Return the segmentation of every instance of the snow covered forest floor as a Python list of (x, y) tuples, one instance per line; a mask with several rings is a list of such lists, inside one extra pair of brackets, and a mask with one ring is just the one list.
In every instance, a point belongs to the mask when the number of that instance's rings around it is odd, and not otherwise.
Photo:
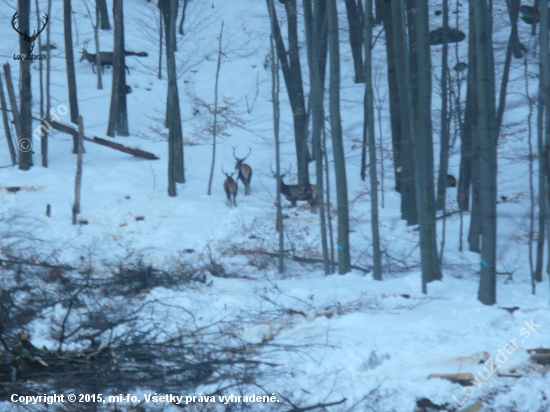
[[(375, 97), (378, 101), (379, 179), (384, 198), (380, 214), (384, 281), (371, 279), (370, 190), (360, 178), (364, 85), (354, 83), (344, 4), (339, 1), (343, 124), (350, 205), (352, 274), (326, 276), (316, 260), (321, 256), (318, 215), (309, 213), (307, 204), (292, 209), (285, 205), (285, 248), (301, 261), (288, 260), (284, 276), (277, 273), (276, 251), (274, 158), (268, 16), (265, 1), (190, 0), (183, 35), (178, 35), (177, 63), (184, 135), (186, 183), (178, 185), (178, 197), (167, 196), (166, 76), (158, 80), (159, 22), (156, 2), (125, 1), (125, 50), (148, 53), (148, 57), (127, 57), (130, 137), (118, 137), (113, 141), (154, 153), (160, 160), (145, 160), (85, 142), (80, 225), (71, 225), (76, 160), (70, 135), (51, 131), (48, 168), (40, 167), (40, 142), (33, 141), (35, 166), (25, 173), (12, 166), (3, 129), (0, 133), (0, 223), (1, 320), (0, 333), (12, 338), (23, 331), (35, 347), (79, 353), (124, 342), (120, 353), (149, 357), (153, 380), (124, 356), (108, 352), (109, 362), (127, 363), (131, 374), (116, 376), (133, 384), (123, 390), (138, 397), (144, 410), (182, 410), (171, 403), (145, 403), (144, 396), (168, 388), (177, 396), (217, 395), (205, 410), (291, 410), (326, 405), (328, 411), (412, 412), (423, 397), (451, 412), (482, 401), (484, 412), (544, 412), (550, 410), (550, 368), (530, 362), (528, 349), (550, 348), (550, 294), (547, 274), (532, 295), (529, 262), (530, 194), (529, 139), (536, 148), (535, 134), (529, 137), (529, 96), (536, 96), (538, 68), (530, 26), (520, 22), (520, 38), (529, 49), (527, 67), (522, 60), (513, 60), (498, 159), (498, 305), (489, 308), (478, 301), (479, 255), (467, 251), (468, 213), (463, 214), (463, 252), (459, 251), (461, 218), (458, 212), (438, 221), (438, 242), (445, 238), (442, 281), (430, 283), (427, 296), (421, 293), (418, 233), (399, 218), (399, 195), (394, 189), (383, 30), (375, 27), (374, 68)], [(96, 78), (88, 61), (76, 63), (79, 108), (87, 134), (106, 137), (111, 87), (111, 69), (105, 69), (103, 90), (96, 90)], [(62, 1), (54, 1), (50, 20), (52, 40), (52, 107), (69, 106), (63, 42)], [(247, 161), (253, 169), (251, 196), (245, 197), (242, 184), (234, 210), (226, 207), (222, 171), (234, 168), (233, 147), (242, 155), (253, 149)], [(224, 20), (224, 34), (219, 93), (224, 108), (211, 197), (206, 195), (212, 155), (211, 123), (219, 29)], [(18, 36), (10, 25), (16, 1), (1, 2), (0, 53), (2, 64), (9, 62), (18, 85)], [(494, 39), (498, 86), (509, 33), (506, 2), (495, 2)], [(281, 92), (281, 129), (283, 166), (295, 162), (292, 115), (284, 87)], [(73, 0), (75, 57), (88, 39), (93, 52), (93, 29), (83, 1)], [(435, 154), (439, 153), (439, 135), (441, 46), (431, 47), (434, 78), (433, 107)], [(276, 395), (276, 403), (221, 403), (218, 395)], [(9, 401), (10, 386), (0, 389), (1, 411), (46, 410), (45, 404), (23, 406)], [(471, 373), (478, 384), (466, 387), (429, 375)], [(467, 41), (450, 46), (449, 67), (466, 60)], [(458, 177), (460, 140), (455, 129), (449, 172)], [(101, 389), (104, 396), (121, 394), (109, 368), (96, 372), (112, 385)], [(32, 66), (33, 116), (38, 117), (39, 93), (37, 61)], [(38, 395), (58, 390), (38, 381), (28, 383), (25, 394)], [(464, 4), (449, 20), (467, 33), (467, 9)], [(198, 365), (195, 374), (170, 375), (169, 368), (186, 363)], [(61, 410), (115, 410), (113, 404), (66, 406)], [(102, 50), (113, 50), (112, 31), (99, 31)], [(457, 210), (456, 189), (448, 189), (447, 211)], [(442, 26), (434, 12), (441, 4), (433, 0), (430, 12), (431, 29)], [(453, 81), (462, 80), (461, 96), (465, 98), (465, 74), (452, 72)], [(165, 358), (173, 355), (171, 341), (182, 346), (181, 358)], [(130, 410), (138, 404), (118, 403), (118, 408)], [(302, 71), (308, 71), (304, 50)], [(45, 215), (47, 205), (51, 205), (51, 218)], [(63, 393), (80, 393), (78, 387)]]

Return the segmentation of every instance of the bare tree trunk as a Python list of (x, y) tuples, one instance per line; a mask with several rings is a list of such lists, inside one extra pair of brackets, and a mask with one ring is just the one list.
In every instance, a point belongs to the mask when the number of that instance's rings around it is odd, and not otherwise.
[[(482, 220), (481, 209), (481, 196), (480, 141), (479, 104), (479, 91), (477, 86), (479, 78), (477, 73), (478, 59), (476, 46), (478, 41), (475, 26), (475, 7), (473, 2), (469, 2), (470, 27), (469, 58), (468, 85), (465, 115), (464, 129), (465, 143), (469, 143), (470, 155), (467, 154), (467, 148), (463, 141), (461, 165), (461, 178), (464, 171), (464, 183), (459, 182), (459, 196), (461, 187), (465, 187), (466, 191), (461, 193), (465, 198), (459, 197), (459, 202), (462, 201), (468, 211), (467, 197), (470, 189), (466, 185), (466, 180), (470, 176), (472, 199), (470, 224), (468, 236), (469, 250), (478, 253), (481, 251)], [(468, 164), (471, 166), (468, 170)]]
[(478, 79), (477, 87), (479, 104), (478, 109), (480, 145), (479, 161), (480, 165), (481, 200), (482, 230), (481, 271), (478, 298), (484, 305), (492, 305), (496, 303), (496, 237), (497, 233), (496, 202), (497, 189), (496, 176), (497, 164), (495, 102), (495, 87), (493, 57), (491, 21), (486, 0), (476, 0), (474, 4), (474, 20), (475, 24), (477, 64), (476, 71)]
[(179, 25), (179, 33), (180, 35), (184, 35), (183, 25), (184, 25), (186, 14), (186, 10), (188, 2), (188, 0), (183, 0), (183, 6), (181, 19)]
[(349, 237), (349, 217), (347, 183), (344, 148), (343, 146), (340, 110), (340, 60), (338, 26), (338, 20), (336, 0), (327, 0), (327, 9), (329, 37), (330, 67), (329, 107), (335, 171), (336, 183), (338, 218), (338, 262), (339, 274), (347, 274), (351, 269)]
[(330, 274), (335, 274), (335, 264), (334, 241), (331, 210), (332, 208), (330, 193), (330, 171), (328, 155), (327, 147), (326, 142), (326, 127), (324, 124), (322, 131), (323, 147), (325, 170), (326, 202), (326, 206), (328, 226), (329, 241), (330, 251)]
[(163, 18), (163, 14), (161, 11), (159, 14), (159, 23), (160, 27), (159, 34), (159, 52), (158, 73), (158, 79), (162, 79), (162, 59), (163, 39), (163, 35), (164, 37), (163, 31), (164, 27)]
[(124, 136), (129, 136), (126, 94), (126, 80), (124, 42), (124, 17), (122, 0), (114, 0), (113, 5), (114, 33), (113, 70), (112, 90), (109, 122), (107, 136), (114, 137), (115, 135)]
[[(278, 262), (278, 270), (281, 274), (285, 272), (284, 261), (284, 227), (282, 214), (281, 193), (280, 154), (279, 129), (280, 120), (279, 91), (280, 87), (279, 82), (279, 67), (276, 52), (276, 43), (275, 34), (276, 28), (274, 27), (275, 19), (270, 15), (271, 30), (270, 43), (272, 78), (272, 96), (273, 114), (276, 161), (276, 202), (277, 208), (276, 225), (279, 235)], [(274, 9), (273, 0), (268, 0), (268, 11), (271, 13)]]
[(447, 104), (448, 92), (447, 88), (448, 68), (448, 41), (449, 15), (448, 0), (443, 0), (443, 42), (442, 59), (441, 82), (441, 132), (440, 161), (438, 179), (436, 209), (443, 210), (443, 215), (445, 215), (446, 203), (446, 191), (448, 184), (447, 173), (448, 175), (449, 151), (449, 128), (447, 116)]
[(218, 101), (218, 92), (219, 74), (221, 65), (222, 49), (222, 43), (223, 29), (224, 23), (222, 20), (219, 39), (219, 46), (217, 68), (216, 72), (215, 85), (215, 98), (214, 113), (213, 136), (213, 143), (212, 145), (213, 149), (211, 171), (208, 186), (207, 195), (211, 196), (211, 190), (214, 171), (216, 154), (217, 123)]
[[(44, 91), (43, 68), (43, 60), (39, 60), (39, 78), (40, 100), (40, 119), (44, 118)], [(39, 4), (38, 0), (35, 0), (35, 8), (37, 23), (37, 30), (40, 30), (40, 25), (41, 25)], [(38, 37), (39, 54), (42, 54), (43, 50), (41, 38), (39, 35)], [(49, 44), (48, 47), (49, 49)]]
[[(539, 187), (544, 190), (549, 197), (548, 191), (550, 175), (548, 169), (549, 166), (548, 161), (550, 146), (550, 65), (549, 38), (549, 17), (548, 9), (543, 2), (540, 14), (540, 62), (539, 89), (539, 110), (544, 112), (544, 132), (545, 150), (541, 157), (545, 158), (544, 163), (539, 163), (539, 175), (546, 175), (546, 182), (539, 183)], [(547, 204), (544, 204), (544, 200), (539, 203), (540, 215), (539, 219), (548, 221), (548, 207), (550, 203), (549, 199), (545, 199)], [(538, 128), (543, 129), (543, 117), (541, 112)], [(544, 239), (544, 228), (538, 238), (543, 237), (540, 241), (542, 250)], [(542, 273), (537, 273), (535, 277), (537, 281), (542, 281)], [(550, 259), (548, 259), (548, 265), (547, 272), (550, 276)], [(542, 256), (539, 263), (542, 267)], [(543, 139), (539, 132), (539, 140)], [(549, 250), (550, 252), (550, 242), (548, 242)]]
[[(48, 47), (46, 53), (47, 54), (46, 59), (46, 116), (50, 116), (51, 104), (51, 98), (50, 87), (51, 81), (50, 77), (51, 67), (50, 59), (51, 55), (50, 29), (51, 25), (49, 23), (46, 28), (46, 35), (47, 43)], [(48, 136), (49, 130), (46, 130), (43, 135), (41, 141), (41, 147), (42, 167), (48, 167)], [(51, 15), (52, 0), (48, 0), (48, 16), (52, 16)]]
[[(310, 68), (310, 72), (313, 63), (312, 60), (313, 48), (312, 50), (313, 34), (313, 17), (312, 0), (302, 0), (302, 4), (304, 19), (304, 30), (306, 38), (306, 46), (308, 66)], [(311, 78), (311, 72), (310, 75)]]
[[(389, 103), (391, 128), (392, 146), (393, 161), (395, 180), (395, 190), (401, 194), (401, 177), (402, 173), (401, 156), (401, 139), (402, 133), (398, 86), (396, 74), (395, 49), (394, 39), (391, 1), (387, 1), (379, 0), (383, 11), (382, 13), (386, 40), (385, 42), (387, 59)], [(401, 212), (404, 208), (405, 198), (401, 195)]]
[(434, 173), (434, 163), (432, 129), (431, 112), (431, 63), (429, 37), (428, 8), (428, 0), (417, 0), (416, 11), (418, 58), (418, 99), (416, 111), (415, 133), (411, 133), (412, 136), (415, 164), (423, 166), (415, 168), (417, 202), (418, 206), (420, 241), (421, 262), (423, 277), (428, 282), (442, 279), (437, 249), (435, 215), (436, 209), (433, 177)]
[[(354, 63), (355, 79), (355, 83), (365, 83), (365, 76), (362, 58), (362, 48), (364, 40), (361, 18), (358, 6), (355, 0), (345, 0), (347, 15), (349, 26), (349, 39)], [(370, 11), (369, 16), (370, 18)]]
[[(72, 15), (71, 0), (64, 0), (64, 35), (66, 58), (66, 64), (68, 84), (70, 111), (71, 123), (78, 124), (78, 117), (79, 113), (78, 108), (77, 91), (75, 70), (74, 63), (74, 57), (72, 41)], [(76, 139), (73, 139), (73, 153), (77, 153), (78, 149)]]
[(75, 180), (75, 200), (72, 211), (72, 224), (75, 225), (77, 224), (77, 215), (81, 212), (80, 208), (82, 177), (83, 150), (83, 145), (84, 129), (82, 116), (79, 116), (79, 120), (78, 125), (79, 131), (77, 139), (77, 166)]
[[(319, 71), (319, 63), (321, 43), (324, 39), (317, 36), (312, 36), (310, 67), (310, 98), (312, 113), (312, 140), (316, 169), (317, 203), (319, 207), (321, 241), (325, 274), (330, 274), (329, 253), (328, 251), (324, 195), (323, 169), (322, 130), (324, 126), (324, 84), (321, 83), (321, 77)], [(323, 24), (324, 14), (320, 6), (321, 0), (314, 0), (313, 25), (312, 29), (314, 33), (319, 33)]]
[(380, 243), (378, 208), (378, 192), (375, 137), (374, 130), (374, 101), (372, 79), (372, 20), (370, 11), (372, 10), (372, 0), (366, 0), (365, 7), (367, 11), (364, 16), (365, 26), (365, 108), (365, 123), (367, 123), (366, 130), (368, 135), (370, 172), (371, 198), (371, 224), (373, 247), (373, 276), (375, 280), (382, 280), (382, 273)]
[(522, 47), (524, 47), (519, 41), (517, 23), (519, 14), (520, 0), (507, 0), (508, 10), (511, 23), (511, 32), (507, 48), (502, 79), (501, 84), (499, 101), (496, 118), (496, 124), (497, 138), (502, 123), (506, 100), (508, 81), (511, 64), (512, 53), (517, 58), (522, 58)]
[(99, 11), (101, 16), (101, 29), (104, 30), (109, 30), (111, 29), (109, 20), (107, 4), (106, 5), (106, 0), (96, 0), (96, 7)]
[[(408, 225), (413, 225), (418, 223), (418, 217), (416, 195), (415, 175), (414, 173), (415, 167), (413, 153), (413, 149), (414, 113), (411, 111), (413, 107), (413, 100), (412, 79), (409, 69), (409, 53), (407, 49), (403, 6), (400, 0), (391, 0), (391, 7), (395, 68), (398, 96), (400, 128), (401, 135), (400, 144), (400, 167), (397, 171), (399, 175), (402, 200), (401, 205), (402, 218), (406, 220)], [(408, 92), (411, 94), (409, 102)]]
[[(473, 144), (473, 140), (476, 135), (477, 115), (477, 107), (476, 76), (475, 31), (473, 21), (473, 4), (469, 1), (469, 22), (468, 65), (466, 103), (463, 126), (461, 132), (461, 155), (459, 177), (457, 195), (457, 201), (460, 211), (466, 211), (470, 210), (470, 187), (472, 183), (474, 149)], [(473, 207), (478, 203), (473, 200), (472, 205)], [(479, 215), (474, 214), (472, 209), (472, 217)]]
[[(96, 22), (94, 28), (95, 49), (96, 51), (96, 67), (98, 68), (97, 73), (97, 89), (102, 91), (103, 87), (102, 83), (101, 56), (100, 51), (99, 34), (100, 14), (100, 10), (98, 6), (96, 1)], [(102, 0), (104, 2), (106, 0)]]
[(292, 111), (294, 128), (297, 159), (298, 179), (298, 183), (304, 185), (309, 183), (309, 173), (308, 169), (309, 155), (307, 145), (308, 129), (307, 131), (308, 122), (304, 96), (298, 45), (297, 16), (296, 0), (288, 0), (284, 2), (288, 23), (288, 36), (289, 40), (288, 53), (285, 48), (278, 24), (278, 20), (274, 6), (269, 6), (269, 0), (266, 0), (269, 8), (269, 15), (272, 20), (271, 24), (274, 29), (274, 36), (276, 44), (277, 53), (283, 74)]
[(383, 4), (385, 0), (375, 0), (375, 11), (374, 26), (378, 25), (383, 24), (384, 20), (384, 13), (385, 13)]
[[(173, 149), (174, 151), (174, 178), (176, 183), (185, 183), (183, 137), (181, 122), (181, 116), (179, 98), (179, 92), (177, 86), (176, 61), (175, 53), (177, 49), (176, 26), (177, 13), (180, 1), (176, 0), (169, 1), (165, 0), (159, 0), (159, 6), (163, 11), (163, 17), (167, 58), (167, 67), (169, 86), (167, 96), (167, 124), (171, 121), (169, 118), (174, 117), (171, 129), (174, 135)], [(170, 76), (174, 77), (170, 83)], [(170, 62), (168, 62), (168, 58), (171, 58)]]
[[(31, 83), (30, 60), (25, 59), (20, 61), (21, 73), (20, 106), (20, 129), (21, 133), (18, 139), (19, 155), (18, 157), (20, 170), (29, 170), (33, 164), (32, 155), (32, 141), (30, 140), (32, 131), (32, 96)], [(20, 31), (31, 33), (30, 22), (30, 0), (19, 0), (19, 13), (18, 22)], [(27, 55), (26, 42), (20, 38), (20, 54)]]
[[(534, 157), (532, 141), (532, 120), (534, 101), (529, 95), (529, 86), (528, 65), (527, 58), (524, 65), (525, 89), (529, 104), (529, 110), (527, 118), (528, 135), (529, 161), (529, 181), (530, 203), (529, 236), (528, 234), (528, 257), (530, 269), (532, 286), (532, 294), (536, 293), (536, 273), (533, 260), (533, 245), (534, 235), (535, 213), (535, 196), (533, 180), (534, 174)], [(541, 112), (539, 109), (538, 113), (540, 116)], [(544, 231), (544, 224), (543, 226), (542, 225)]]
[[(534, 277), (537, 282), (541, 282), (544, 260), (544, 248), (547, 219), (547, 174), (548, 166), (547, 149), (545, 148), (543, 128), (544, 130), (544, 106), (539, 100), (537, 107), (537, 138), (538, 170), (538, 230), (537, 239), (536, 260)], [(528, 69), (527, 60), (525, 60), (525, 77), (527, 82)], [(542, 72), (539, 76), (539, 83), (541, 80)]]
[(160, 0), (158, 6), (163, 15), (164, 29), (166, 40), (167, 66), (168, 81), (167, 104), (167, 125), (169, 129), (168, 146), (168, 192), (169, 196), (177, 196), (176, 183), (185, 183), (183, 159), (183, 143), (181, 123), (181, 119), (177, 81), (175, 54), (176, 46), (176, 22), (178, 1)]
[(13, 166), (17, 163), (17, 160), (14, 146), (11, 134), (10, 126), (7, 113), (8, 109), (7, 108), (7, 104), (4, 93), (3, 88), (3, 83), (1, 79), (1, 74), (0, 77), (0, 103), (2, 107), (2, 116), (5, 133), (9, 151)]
[(18, 149), (20, 148), (20, 142), (22, 134), (21, 126), (21, 122), (14, 87), (11, 75), (11, 69), (9, 64), (5, 63), (3, 67), (4, 69), (4, 74), (6, 81), (6, 87), (8, 92), (8, 96), (10, 101), (10, 105), (12, 110), (13, 121), (15, 126), (16, 138)]

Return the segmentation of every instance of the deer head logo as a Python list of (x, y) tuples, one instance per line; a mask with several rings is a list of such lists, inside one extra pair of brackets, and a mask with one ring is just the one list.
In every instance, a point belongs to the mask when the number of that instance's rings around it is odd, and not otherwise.
[(49, 19), (48, 15), (45, 12), (44, 16), (44, 20), (42, 28), (38, 32), (34, 30), (32, 35), (29, 36), (27, 29), (23, 32), (19, 31), (19, 27), (15, 25), (19, 15), (18, 11), (13, 15), (12, 22), (12, 26), (15, 31), (20, 35), (22, 40), (26, 43), (26, 50), (27, 54), (31, 54), (34, 48), (34, 44), (36, 40), (40, 34), (44, 29), (48, 23)]

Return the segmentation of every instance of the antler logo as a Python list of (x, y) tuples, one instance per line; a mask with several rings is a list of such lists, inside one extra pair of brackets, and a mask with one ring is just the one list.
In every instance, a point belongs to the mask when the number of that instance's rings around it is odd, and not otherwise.
[(29, 36), (27, 29), (23, 32), (19, 31), (19, 26), (16, 27), (16, 22), (19, 16), (19, 12), (16, 11), (12, 19), (12, 26), (15, 31), (20, 35), (22, 40), (26, 43), (26, 50), (27, 54), (31, 54), (34, 48), (34, 44), (36, 40), (40, 34), (44, 29), (48, 23), (49, 17), (45, 12), (44, 16), (44, 20), (42, 28), (38, 32), (34, 30), (32, 35)]

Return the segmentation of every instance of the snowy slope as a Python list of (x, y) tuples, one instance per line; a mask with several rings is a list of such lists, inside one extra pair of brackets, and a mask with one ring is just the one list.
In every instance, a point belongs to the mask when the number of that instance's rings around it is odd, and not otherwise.
[[(260, 342), (268, 334), (276, 334), (275, 342), (312, 346), (300, 356), (290, 353), (277, 359), (294, 378), (271, 381), (269, 390), (311, 405), (348, 399), (333, 410), (361, 410), (411, 412), (417, 399), (425, 397), (458, 410), (452, 396), (463, 400), (463, 387), (438, 379), (426, 379), (432, 373), (482, 372), (487, 354), (494, 357), (515, 338), (520, 348), (500, 366), (500, 373), (518, 374), (522, 378), (493, 376), (474, 389), (467, 402), (484, 401), (487, 411), (550, 411), (550, 388), (548, 377), (529, 366), (527, 348), (550, 347), (549, 287), (546, 275), (535, 296), (531, 295), (528, 246), (529, 220), (529, 164), (526, 86), (533, 97), (537, 87), (535, 57), (531, 54), (529, 85), (525, 84), (523, 62), (514, 60), (499, 153), (499, 195), (510, 200), (499, 205), (499, 263), (498, 306), (520, 306), (513, 314), (496, 307), (485, 307), (477, 301), (479, 255), (458, 249), (460, 221), (458, 213), (446, 219), (443, 281), (430, 284), (428, 297), (420, 293), (418, 233), (399, 219), (399, 198), (392, 185), (391, 146), (383, 35), (376, 41), (374, 57), (376, 94), (382, 99), (381, 118), (384, 177), (384, 208), (380, 210), (382, 244), (384, 251), (384, 282), (376, 282), (359, 270), (344, 276), (325, 276), (320, 268), (289, 262), (285, 276), (276, 274), (275, 261), (243, 251), (276, 251), (274, 180), (269, 169), (274, 160), (270, 66), (264, 66), (269, 52), (269, 27), (265, 2), (256, 0), (189, 2), (184, 37), (178, 35), (178, 72), (185, 145), (186, 183), (178, 185), (178, 197), (167, 196), (167, 131), (164, 127), (166, 78), (158, 79), (158, 12), (155, 2), (125, 1), (126, 50), (148, 52), (148, 57), (128, 57), (128, 108), (131, 137), (117, 137), (114, 141), (151, 152), (161, 159), (149, 161), (85, 142), (80, 218), (89, 224), (73, 226), (71, 221), (76, 163), (70, 136), (54, 131), (50, 139), (49, 168), (40, 167), (40, 142), (33, 140), (35, 167), (26, 173), (11, 167), (0, 168), (0, 225), (5, 234), (33, 228), (32, 252), (51, 261), (77, 265), (84, 256), (97, 268), (141, 258), (152, 266), (166, 266), (182, 260), (198, 266), (212, 258), (249, 279), (210, 278), (211, 286), (182, 292), (158, 288), (151, 291), (152, 297), (202, 310), (205, 323), (227, 316), (285, 307), (300, 313), (243, 325), (242, 338)], [(343, 3), (338, 1), (341, 21), (342, 105), (352, 229), (352, 263), (364, 268), (370, 267), (370, 207), (368, 186), (360, 180), (363, 85), (355, 85)], [(79, 107), (87, 134), (105, 137), (110, 103), (111, 69), (105, 69), (103, 90), (96, 90), (96, 78), (88, 62), (76, 63)], [(302, 207), (286, 210), (287, 246), (300, 256), (316, 258), (321, 256), (317, 216)], [(206, 195), (212, 156), (210, 125), (213, 118), (201, 101), (213, 106), (218, 37), (222, 19), (224, 26), (219, 98), (232, 112), (218, 144), (212, 196)], [(61, 1), (55, 1), (50, 19), (52, 42), (58, 48), (52, 52), (52, 107), (68, 106)], [(247, 162), (254, 170), (251, 196), (246, 197), (241, 183), (237, 209), (227, 209), (221, 170), (234, 167), (233, 145), (242, 156), (253, 148)], [(15, 1), (1, 2), (0, 60), (10, 63), (16, 84), (19, 74), (11, 55), (18, 52), (18, 37), (9, 24)], [(76, 56), (88, 39), (94, 53), (92, 25), (83, 2), (73, 0), (75, 26), (73, 42)], [(499, 80), (508, 36), (506, 3), (496, 2), (495, 31), (496, 75)], [(295, 161), (291, 112), (283, 86), (281, 95), (283, 165)], [(434, 83), (433, 113), (435, 142), (439, 139), (439, 87), (441, 47), (432, 48)], [(34, 341), (47, 346), (52, 343), (44, 323), (29, 326)], [(38, 62), (32, 68), (34, 115), (39, 113)], [(3, 128), (0, 132), (0, 166), (10, 166)], [(450, 172), (458, 177), (459, 145), (457, 139), (450, 162)], [(101, 48), (112, 51), (112, 31), (100, 32)], [(533, 50), (530, 27), (520, 23), (521, 40)], [(520, 331), (531, 321), (541, 326), (527, 338)], [(456, 189), (448, 189), (448, 210), (456, 210)], [(467, 29), (465, 4), (458, 14), (462, 31)], [(462, 42), (457, 53), (465, 62), (467, 43)], [(469, 216), (465, 213), (463, 240), (465, 247)], [(456, 64), (454, 45), (450, 50), (450, 68)], [(431, 27), (441, 25), (441, 18), (432, 15)], [(4, 190), (12, 185), (22, 187), (16, 194)], [(49, 203), (53, 212), (49, 218), (44, 215)], [(437, 233), (441, 240), (443, 227), (440, 219)], [(301, 66), (307, 83), (305, 56)], [(465, 78), (460, 93), (465, 98)], [(144, 383), (145, 390), (156, 390)]]

